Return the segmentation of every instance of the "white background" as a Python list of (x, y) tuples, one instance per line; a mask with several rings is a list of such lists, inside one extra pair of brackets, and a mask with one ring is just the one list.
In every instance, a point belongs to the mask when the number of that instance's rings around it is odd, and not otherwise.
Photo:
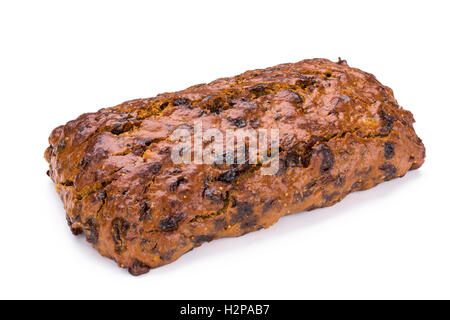
[[(2, 1), (0, 5), (0, 88), (1, 136), (0, 298), (148, 298), (152, 299), (239, 298), (251, 299), (308, 298), (450, 298), (450, 276), (449, 143), (447, 132), (450, 126), (449, 1), (176, 1), (42, 1)], [(237, 238), (217, 240), (189, 253), (170, 265), (156, 269), (141, 277), (133, 277), (109, 260), (100, 256), (82, 237), (73, 237), (66, 224), (63, 207), (46, 172), (47, 166), (43, 156), (51, 130), (83, 113), (114, 105), (129, 99), (153, 96), (160, 92), (180, 90), (193, 84), (211, 81), (218, 77), (235, 75), (249, 69), (262, 68), (312, 57), (345, 58), (350, 65), (375, 74), (382, 83), (393, 88), (400, 105), (413, 112), (417, 122), (415, 128), (428, 150), (424, 166), (400, 179), (382, 184), (373, 189), (348, 196), (344, 201), (330, 208), (284, 217), (272, 228)]]

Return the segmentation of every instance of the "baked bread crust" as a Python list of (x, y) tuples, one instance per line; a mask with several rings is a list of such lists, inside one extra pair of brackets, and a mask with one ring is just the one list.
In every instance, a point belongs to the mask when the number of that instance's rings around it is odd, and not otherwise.
[[(85, 114), (52, 131), (45, 157), (50, 166), (49, 174), (64, 204), (70, 228), (75, 235), (84, 233), (87, 239), (102, 255), (114, 259), (120, 267), (128, 268), (131, 274), (138, 275), (173, 261), (195, 247), (217, 238), (236, 236), (271, 226), (283, 215), (333, 205), (353, 191), (368, 189), (384, 181), (405, 175), (408, 170), (420, 168), (425, 159), (425, 148), (413, 129), (413, 115), (398, 105), (391, 89), (379, 83), (373, 75), (348, 66), (344, 60), (335, 63), (325, 59), (313, 59), (269, 68), (249, 71), (234, 77), (218, 79), (208, 84), (197, 85), (178, 92), (161, 94), (153, 98), (128, 101), (116, 106)], [(222, 131), (237, 128), (278, 128), (280, 132), (280, 169), (275, 176), (257, 174), (261, 165), (248, 163), (239, 165), (174, 164), (169, 154), (175, 143), (168, 138), (175, 129), (183, 127), (191, 129), (195, 120), (202, 120), (203, 129), (214, 127)]]

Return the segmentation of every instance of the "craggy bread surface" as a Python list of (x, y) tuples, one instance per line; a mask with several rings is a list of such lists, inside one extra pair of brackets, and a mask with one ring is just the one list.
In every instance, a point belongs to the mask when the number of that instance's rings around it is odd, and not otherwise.
[[(333, 205), (353, 191), (368, 189), (382, 182), (405, 175), (408, 170), (420, 168), (424, 160), (425, 148), (413, 129), (413, 115), (398, 105), (391, 89), (379, 83), (373, 75), (348, 66), (345, 61), (333, 62), (323, 59), (312, 59), (263, 69), (253, 70), (234, 77), (218, 79), (208, 84), (197, 85), (178, 92), (161, 94), (153, 98), (132, 100), (113, 107), (86, 114), (53, 130), (45, 156), (50, 166), (49, 174), (64, 204), (69, 225), (74, 235), (84, 233), (87, 240), (103, 255), (112, 259), (135, 275), (145, 273), (151, 269), (171, 262), (195, 247), (217, 238), (235, 236), (271, 226), (283, 215)], [(168, 138), (177, 127), (191, 130), (195, 120), (202, 120), (203, 129), (216, 128), (222, 131), (239, 128), (278, 128), (280, 132), (280, 168), (276, 176), (260, 175), (258, 164), (226, 165), (173, 164), (170, 154), (175, 142)]]

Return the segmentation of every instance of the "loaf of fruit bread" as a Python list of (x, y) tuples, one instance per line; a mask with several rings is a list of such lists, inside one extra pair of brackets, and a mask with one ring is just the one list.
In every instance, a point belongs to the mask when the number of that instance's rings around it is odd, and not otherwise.
[[(65, 208), (67, 221), (73, 234), (85, 234), (87, 240), (104, 256), (114, 259), (120, 267), (127, 268), (132, 275), (140, 275), (156, 267), (170, 263), (195, 247), (218, 238), (237, 236), (271, 226), (284, 215), (333, 205), (352, 192), (371, 188), (382, 182), (403, 176), (410, 170), (419, 168), (424, 161), (425, 148), (413, 128), (413, 115), (398, 104), (391, 89), (381, 84), (373, 75), (348, 66), (345, 60), (334, 62), (324, 59), (311, 59), (246, 72), (238, 76), (218, 79), (208, 84), (196, 85), (178, 92), (160, 94), (153, 98), (132, 100), (116, 106), (85, 114), (52, 131), (45, 157), (50, 167), (47, 173), (53, 181)], [(261, 173), (263, 162), (250, 163), (247, 156), (244, 163), (175, 163), (171, 153), (179, 141), (170, 138), (175, 130), (182, 128), (192, 133), (196, 121), (201, 121), (203, 130), (214, 128), (222, 132), (235, 129), (277, 129), (279, 138), (278, 169), (273, 175)]]

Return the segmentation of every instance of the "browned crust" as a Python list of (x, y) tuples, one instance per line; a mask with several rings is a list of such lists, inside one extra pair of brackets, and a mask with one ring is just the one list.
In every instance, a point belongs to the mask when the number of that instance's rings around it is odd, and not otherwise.
[[(88, 241), (103, 255), (113, 259), (136, 275), (173, 261), (194, 247), (217, 238), (235, 236), (271, 226), (283, 215), (333, 205), (353, 191), (368, 189), (384, 181), (403, 176), (408, 170), (420, 168), (425, 158), (424, 146), (413, 130), (413, 115), (399, 106), (390, 88), (379, 83), (374, 76), (349, 66), (342, 60), (336, 63), (323, 59), (312, 59), (265, 69), (248, 71), (238, 76), (220, 79), (173, 93), (165, 93), (149, 99), (139, 99), (83, 115), (52, 131), (45, 157), (50, 165), (49, 173), (64, 204), (70, 228), (74, 234), (85, 233)], [(204, 129), (215, 127), (222, 131), (242, 126), (256, 128), (278, 128), (280, 132), (280, 169), (275, 177), (258, 174), (259, 165), (174, 165), (170, 158), (170, 151), (174, 143), (168, 139), (172, 131), (181, 127), (190, 128), (196, 119), (202, 120)]]

